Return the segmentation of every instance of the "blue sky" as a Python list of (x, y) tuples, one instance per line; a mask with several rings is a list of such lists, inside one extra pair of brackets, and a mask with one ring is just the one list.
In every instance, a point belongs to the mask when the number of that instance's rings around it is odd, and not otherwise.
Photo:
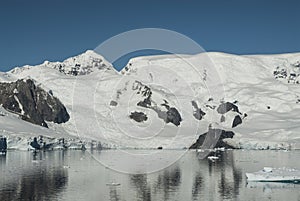
[(197, 42), (207, 51), (218, 51), (239, 54), (262, 54), (292, 52), (300, 52), (300, 3), (296, 0), (279, 1), (275, 0), (240, 0), (236, 1), (226, 0), (189, 1), (175, 0), (151, 0), (145, 1), (141, 0), (111, 1), (89, 0), (0, 0), (0, 71), (6, 71), (15, 66), (20, 66), (26, 64), (38, 64), (46, 60), (54, 61), (61, 60), (80, 53), (88, 49), (93, 49), (104, 41), (117, 34), (134, 29), (151, 27), (169, 29), (184, 34)]

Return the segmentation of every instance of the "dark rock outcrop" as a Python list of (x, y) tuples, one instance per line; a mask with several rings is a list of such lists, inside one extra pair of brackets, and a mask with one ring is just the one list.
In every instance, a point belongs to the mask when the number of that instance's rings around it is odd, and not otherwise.
[(236, 115), (234, 119), (232, 124), (232, 128), (233, 128), (239, 125), (240, 124), (242, 124), (242, 118), (238, 115)]
[(146, 108), (150, 108), (151, 106), (151, 101), (150, 96), (144, 99), (144, 100), (137, 103), (137, 106), (145, 107)]
[(167, 105), (163, 104), (167, 110), (168, 111), (164, 111), (157, 107), (150, 108), (152, 109), (157, 113), (159, 118), (164, 120), (167, 123), (172, 123), (177, 126), (179, 126), (182, 120), (181, 116), (177, 109), (175, 107), (171, 107)]
[(201, 107), (200, 109), (195, 101), (192, 101), (192, 106), (193, 106), (195, 110), (194, 109), (193, 116), (198, 120), (202, 120), (202, 119), (206, 114), (205, 112), (201, 110)]
[(220, 122), (225, 122), (226, 119), (224, 115), (221, 115)]
[(3, 152), (1, 153), (6, 153), (7, 149), (7, 139), (4, 137), (0, 137), (0, 153)]
[[(177, 126), (179, 126), (182, 119), (180, 114), (176, 108), (174, 107), (169, 106), (168, 100), (164, 100), (164, 104), (163, 102), (160, 106), (158, 106), (154, 104), (152, 106), (152, 102), (151, 98), (152, 94), (151, 88), (145, 85), (138, 81), (135, 81), (135, 82), (132, 88), (133, 90), (137, 90), (137, 94), (141, 94), (144, 98), (143, 101), (139, 101), (136, 106), (138, 106), (146, 108), (151, 109), (156, 112), (159, 118), (164, 120), (167, 123), (172, 123)], [(164, 110), (166, 109), (167, 111)]]
[(182, 121), (181, 115), (180, 114), (176, 108), (172, 107), (167, 111), (167, 116), (166, 123), (169, 123), (170, 122), (177, 126), (179, 126), (181, 121)]
[(219, 129), (209, 129), (209, 131), (205, 133), (200, 135), (196, 142), (190, 146), (190, 149), (200, 149), (203, 144), (205, 139), (207, 135), (214, 135), (216, 133), (221, 133), (220, 137), (218, 141), (215, 146), (215, 148), (219, 148), (223, 147), (228, 148), (235, 148), (227, 144), (223, 141), (223, 139), (228, 138), (233, 138), (234, 134), (232, 131), (227, 131)]
[(152, 94), (152, 92), (150, 88), (151, 87), (149, 87), (146, 85), (145, 85), (139, 81), (136, 80), (133, 85), (132, 88), (132, 90), (136, 90), (137, 92), (135, 93), (140, 94), (145, 97), (149, 97), (150, 98)]
[(63, 123), (68, 121), (70, 117), (64, 105), (55, 97), (51, 93), (47, 92), (40, 87), (35, 85), (35, 83), (30, 79), (26, 80), (17, 80), (16, 82), (4, 83), (0, 83), (0, 104), (2, 104), (2, 107), (11, 112), (18, 114), (22, 119), (32, 123), (46, 127), (48, 127), (45, 121), (48, 121), (56, 123)]
[(287, 70), (283, 68), (280, 69), (279, 65), (276, 69), (276, 70), (273, 71), (273, 77), (274, 75), (275, 79), (282, 78), (286, 78), (288, 73), (287, 74)]
[(113, 100), (110, 101), (110, 106), (117, 106), (118, 104), (119, 103)]
[(299, 67), (299, 61), (295, 62), (297, 63), (292, 63), (288, 66), (277, 66), (273, 72), (273, 75), (275, 79), (278, 79), (282, 81), (284, 80), (291, 84), (300, 84), (299, 80), (300, 74), (298, 71)]
[(221, 103), (217, 109), (217, 112), (220, 114), (224, 114), (228, 112), (229, 111), (233, 111), (238, 113), (241, 114), (238, 108), (235, 104), (228, 102), (224, 103)]
[(207, 114), (199, 108), (199, 110), (198, 108), (195, 112), (194, 110), (193, 116), (198, 120), (202, 120), (202, 118)]
[(132, 87), (132, 89), (138, 91), (135, 93), (143, 95), (141, 96), (144, 97), (145, 97), (143, 101), (139, 101), (137, 104), (137, 106), (145, 107), (146, 108), (150, 108), (151, 106), (151, 100), (152, 92), (150, 88), (150, 87), (147, 86), (138, 81), (135, 81)]
[(142, 122), (147, 120), (148, 118), (146, 114), (142, 112), (138, 112), (134, 111), (136, 112), (131, 112), (131, 115), (130, 113), (129, 117), (137, 122)]
[(41, 146), (38, 142), (36, 137), (34, 137), (34, 139), (30, 144), (30, 146), (36, 150), (42, 149), (41, 148)]

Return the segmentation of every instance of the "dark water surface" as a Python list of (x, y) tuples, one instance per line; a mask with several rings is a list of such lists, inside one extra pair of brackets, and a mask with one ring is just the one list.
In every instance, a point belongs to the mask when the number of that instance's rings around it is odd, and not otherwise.
[[(189, 151), (173, 165), (155, 173), (147, 174), (130, 174), (120, 173), (105, 167), (93, 158), (89, 152), (75, 151), (62, 151), (42, 152), (35, 155), (31, 152), (11, 151), (5, 156), (0, 156), (0, 201), (23, 200), (64, 200), (68, 201), (79, 200), (89, 201), (104, 200), (126, 201), (145, 200), (162, 200), (179, 201), (202, 200), (208, 201), (213, 200), (255, 200), (259, 201), (270, 200), (277, 200), (300, 201), (300, 184), (272, 183), (246, 183), (245, 172), (257, 171), (265, 166), (276, 167), (290, 167), (300, 169), (300, 151), (250, 151), (234, 150), (234, 151), (219, 152), (220, 160), (213, 162), (206, 160), (199, 160), (195, 151)], [(107, 150), (92, 153), (98, 157), (102, 156), (106, 157), (114, 154), (115, 150)]]

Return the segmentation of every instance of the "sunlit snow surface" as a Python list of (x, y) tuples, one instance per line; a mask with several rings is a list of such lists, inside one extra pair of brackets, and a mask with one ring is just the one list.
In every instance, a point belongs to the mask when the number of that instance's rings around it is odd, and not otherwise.
[[(264, 55), (240, 56), (221, 53), (204, 53), (197, 55), (170, 55), (142, 57), (131, 59), (128, 64), (121, 72), (116, 72), (111, 65), (101, 56), (92, 51), (88, 51), (83, 54), (69, 59), (63, 62), (46, 62), (35, 67), (25, 66), (6, 73), (0, 73), (0, 79), (3, 83), (25, 78), (32, 78), (46, 90), (52, 90), (54, 96), (58, 97), (66, 107), (71, 117), (67, 123), (61, 124), (49, 124), (49, 130), (20, 120), (16, 115), (8, 114), (4, 109), (0, 110), (7, 115), (0, 116), (0, 131), (8, 136), (33, 136), (42, 135), (55, 137), (60, 136), (71, 136), (100, 141), (110, 147), (145, 148), (155, 148), (160, 147), (181, 149), (189, 146), (198, 138), (199, 134), (206, 133), (209, 125), (216, 127), (234, 131), (235, 135), (233, 139), (227, 139), (228, 143), (238, 148), (261, 149), (300, 148), (300, 106), (297, 102), (300, 94), (300, 85), (288, 83), (284, 80), (274, 79), (273, 72), (277, 66), (288, 66), (300, 60), (300, 54)], [(137, 106), (138, 102), (145, 98), (132, 88), (137, 81), (149, 87), (153, 93), (152, 99), (159, 108), (165, 99), (171, 107), (177, 108), (183, 118), (179, 128), (171, 123), (166, 124), (153, 109)], [(226, 113), (226, 121), (221, 123), (219, 114), (205, 105), (218, 106), (222, 100), (231, 102), (236, 101), (240, 111), (248, 114), (241, 125), (231, 129), (233, 112)], [(200, 121), (194, 118), (191, 101), (196, 101), (199, 107), (208, 114)], [(129, 118), (130, 113), (134, 111), (143, 112), (148, 116), (147, 121), (139, 123)], [(77, 76), (73, 76), (67, 73), (76, 65), (81, 74)], [(64, 73), (59, 71), (59, 64), (64, 67)], [(118, 102), (115, 106), (111, 106), (111, 101)], [(208, 101), (211, 97), (213, 101)]]

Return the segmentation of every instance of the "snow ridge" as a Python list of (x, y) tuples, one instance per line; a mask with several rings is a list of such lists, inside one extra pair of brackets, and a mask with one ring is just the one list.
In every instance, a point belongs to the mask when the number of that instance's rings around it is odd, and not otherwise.
[[(67, 59), (62, 62), (55, 62), (45, 61), (41, 64), (37, 66), (56, 69), (57, 70), (61, 73), (68, 75), (76, 76), (79, 75), (86, 75), (91, 73), (95, 71), (96, 69), (99, 70), (103, 69), (108, 70), (113, 70), (113, 68), (111, 64), (105, 60), (102, 56), (91, 50), (87, 50), (85, 53), (72, 57), (71, 57)], [(22, 72), (36, 66), (31, 66), (27, 65), (23, 67), (17, 67), (9, 71), (13, 74), (19, 74)]]
[[(111, 65), (100, 55), (92, 51), (87, 51), (83, 54), (67, 59), (62, 62), (48, 62), (35, 66), (27, 66), (16, 68), (6, 73), (0, 73), (0, 82), (6, 82), (29, 77), (37, 82), (44, 89), (54, 94), (66, 107), (70, 115), (70, 120), (60, 125), (49, 124), (49, 133), (77, 136), (96, 140), (114, 147), (147, 148), (188, 148), (198, 139), (199, 135), (207, 133), (209, 128), (231, 131), (235, 134), (232, 139), (224, 139), (231, 147), (250, 149), (300, 149), (300, 122), (299, 118), (300, 108), (300, 88), (297, 84), (300, 71), (294, 70), (299, 68), (300, 54), (260, 55), (245, 55), (241, 56), (215, 52), (203, 53), (196, 55), (167, 55), (132, 58), (120, 74), (116, 72)], [(180, 115), (181, 123), (171, 123), (165, 118), (168, 108), (176, 108), (176, 112), (168, 113), (172, 118)], [(3, 119), (0, 124), (9, 133), (18, 134), (22, 128), (16, 128), (7, 125)], [(218, 108), (223, 104), (229, 105), (234, 109), (219, 113)], [(148, 87), (152, 94), (143, 96), (144, 86)], [(218, 75), (218, 82), (208, 87), (207, 82), (216, 80), (216, 71)], [(31, 131), (37, 128), (32, 127), (27, 123), (26, 128)], [(223, 93), (216, 93), (216, 88), (220, 88)], [(282, 69), (286, 69), (286, 78), (284, 72), (281, 76)], [(296, 79), (290, 79), (296, 73)], [(142, 82), (143, 86), (135, 85)], [(1, 116), (5, 119), (9, 116)]]

